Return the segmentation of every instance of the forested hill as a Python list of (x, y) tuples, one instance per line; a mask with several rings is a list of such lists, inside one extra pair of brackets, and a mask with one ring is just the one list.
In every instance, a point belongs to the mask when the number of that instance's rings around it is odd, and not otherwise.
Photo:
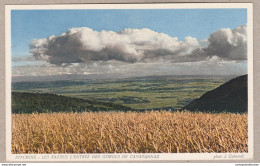
[(200, 98), (193, 101), (189, 104), (182, 108), (184, 110), (197, 111), (195, 110), (202, 111), (207, 111), (222, 112), (243, 113), (247, 112), (248, 110), (248, 92), (247, 88), (248, 86), (247, 75), (243, 75), (233, 79), (223, 84), (217, 88), (204, 94)]
[(50, 94), (30, 93), (24, 92), (12, 92), (12, 113), (31, 113), (35, 112), (39, 113), (56, 112), (74, 112), (95, 111), (124, 111), (131, 110), (131, 108), (117, 104), (110, 103), (92, 100), (81, 99), (77, 98), (62, 96), (60, 95)]

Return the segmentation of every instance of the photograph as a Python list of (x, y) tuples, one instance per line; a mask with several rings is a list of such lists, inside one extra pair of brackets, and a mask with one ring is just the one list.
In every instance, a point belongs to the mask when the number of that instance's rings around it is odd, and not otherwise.
[(83, 161), (166, 160), (202, 159), (215, 160), (241, 160), (253, 158), (253, 45), (253, 33), (252, 4), (248, 3), (204, 4), (113, 4), (105, 5), (99, 4), (77, 5), (6, 5), (6, 40), (8, 77), (7, 82), (8, 109), (6, 114), (7, 134), (7, 158), (14, 161), (30, 160), (35, 161), (68, 161), (79, 160)]

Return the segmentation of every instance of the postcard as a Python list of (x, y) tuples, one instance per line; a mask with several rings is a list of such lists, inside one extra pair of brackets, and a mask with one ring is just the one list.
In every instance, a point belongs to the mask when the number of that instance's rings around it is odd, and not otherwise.
[(82, 162), (99, 161), (114, 161), (118, 162), (135, 161), (156, 161), (217, 160), (236, 161), (253, 159), (253, 20), (252, 3), (161, 3), (157, 4), (102, 4), (60, 5), (5, 5), (6, 53), (6, 120), (7, 132), (6, 153), (7, 161), (31, 162), (40, 161), (78, 161)]

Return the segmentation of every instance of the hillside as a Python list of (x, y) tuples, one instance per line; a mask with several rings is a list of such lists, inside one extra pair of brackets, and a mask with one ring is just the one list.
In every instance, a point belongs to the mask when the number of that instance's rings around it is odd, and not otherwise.
[(197, 110), (202, 111), (227, 112), (238, 113), (242, 113), (247, 112), (248, 107), (247, 80), (247, 75), (243, 75), (235, 78), (223, 84), (217, 88), (208, 92), (207, 92), (198, 99), (196, 99), (189, 104), (182, 108), (182, 110), (186, 110), (195, 111)]
[(169, 76), (150, 76), (142, 77), (122, 78), (118, 79), (110, 78), (105, 80), (97, 79), (66, 80), (47, 81), (32, 81), (28, 80), (28, 82), (12, 82), (12, 90), (15, 92), (42, 93), (56, 94), (90, 100), (113, 103), (123, 105), (131, 108), (134, 110), (158, 110), (162, 109), (171, 110), (180, 109), (192, 101), (208, 91), (214, 89), (229, 80), (236, 76), (209, 76), (195, 75), (191, 76), (187, 75), (181, 76), (167, 75)]
[(29, 93), (25, 92), (12, 92), (12, 113), (31, 113), (36, 112), (40, 113), (51, 112), (74, 112), (95, 111), (111, 111), (109, 110), (118, 111), (124, 111), (131, 110), (131, 108), (129, 107), (123, 106), (119, 104), (115, 104), (111, 103), (92, 100), (82, 99), (52, 94)]

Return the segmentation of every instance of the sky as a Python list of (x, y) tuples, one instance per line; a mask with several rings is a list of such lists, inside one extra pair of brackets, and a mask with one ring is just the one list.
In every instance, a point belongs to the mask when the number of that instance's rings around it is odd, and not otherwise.
[(90, 10), (12, 10), (11, 13), (12, 72), (13, 76), (36, 76), (66, 74), (124, 74), (130, 76), (161, 75), (196, 75), (211, 74), (245, 74), (247, 71), (246, 30), (247, 18), (246, 9), (138, 9), (118, 9), (112, 10), (98, 9)]

